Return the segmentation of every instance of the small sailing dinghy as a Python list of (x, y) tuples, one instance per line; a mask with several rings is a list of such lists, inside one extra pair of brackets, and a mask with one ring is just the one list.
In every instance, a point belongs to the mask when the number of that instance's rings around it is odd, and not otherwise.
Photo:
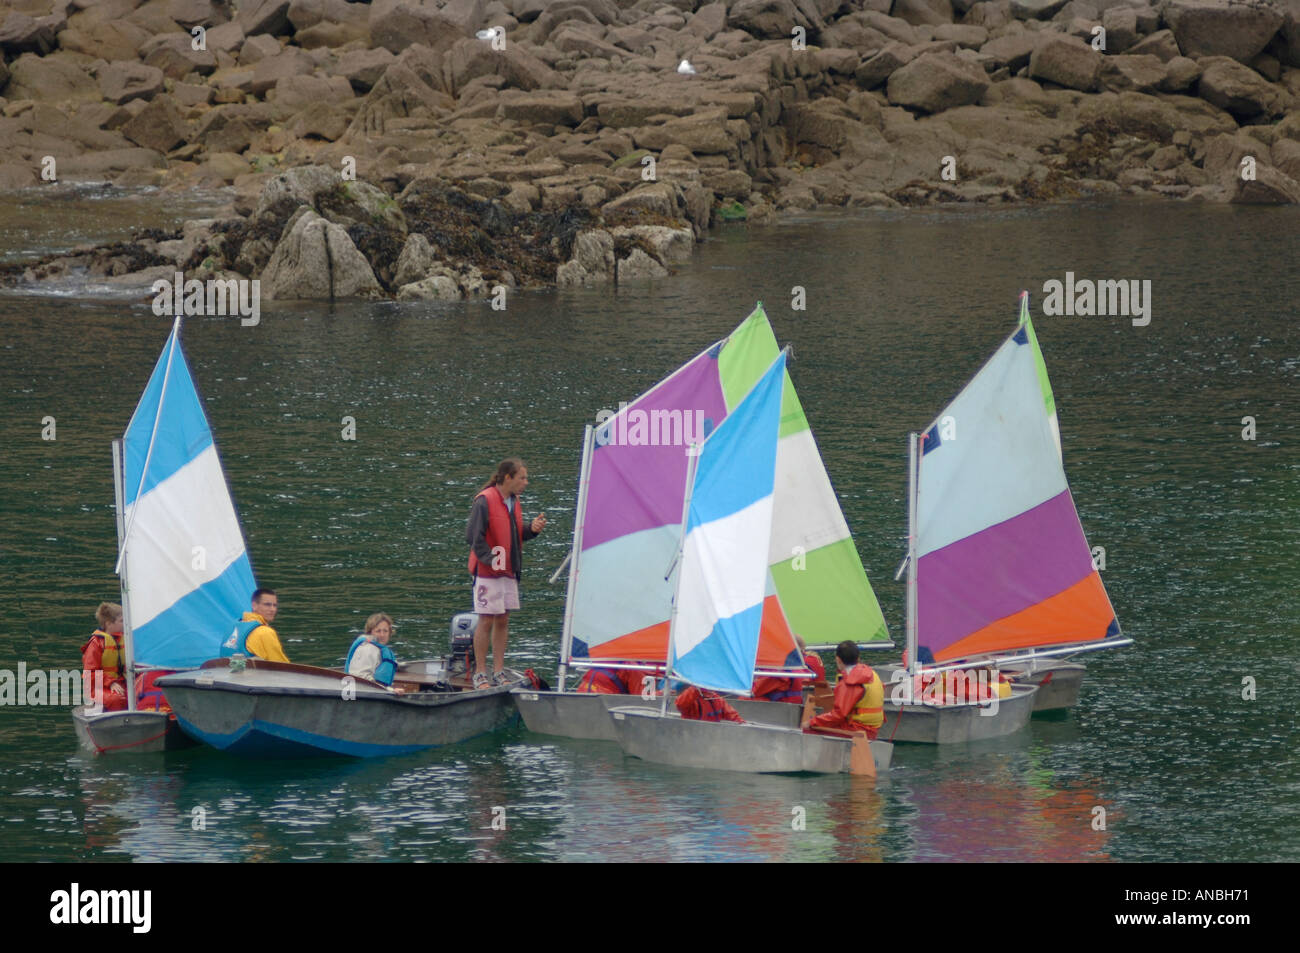
[[(746, 396), (779, 354), (775, 336), (761, 304), (738, 327), (585, 436), (561, 646), (558, 692), (518, 691), (515, 699), (529, 731), (576, 738), (615, 740), (607, 711), (611, 706), (658, 708), (659, 700), (623, 694), (610, 695), (564, 691), (568, 668), (602, 667), (663, 673), (675, 582), (667, 571), (679, 546), (689, 442), (702, 442)], [(758, 656), (759, 674), (800, 677), (806, 671), (792, 634), (798, 631), (809, 643), (830, 644), (845, 640), (890, 645), (883, 614), (865, 572), (797, 394), (787, 372), (783, 386), (780, 435), (777, 444), (773, 523)], [(747, 721), (797, 728), (801, 712), (799, 704), (735, 698), (731, 703)]]
[[(928, 701), (921, 685), (963, 670), (978, 674), (1000, 665), (1130, 643), (1124, 639), (1082, 530), (1064, 472), (1054, 402), (1030, 316), (1027, 293), (1022, 293), (1019, 326), (923, 434), (911, 434), (909, 481), (909, 550), (907, 562), (907, 669), (881, 670), (882, 678), (894, 684), (886, 699), (886, 723), (879, 734), (897, 741), (951, 743), (1003, 736), (1022, 729), (1035, 709), (1040, 688), (1031, 681), (1012, 683), (1010, 696), (993, 703), (937, 701), (942, 688)], [(1067, 696), (1081, 677), (1081, 666), (1070, 662), (1059, 670)]]
[(122, 439), (112, 443), (119, 552), (117, 570), (121, 581), (128, 710), (111, 712), (82, 707), (73, 710), (74, 727), (83, 748), (99, 753), (148, 753), (193, 746), (170, 713), (137, 709), (134, 685), (137, 671), (194, 668), (218, 653), (232, 621), (246, 605), (255, 586), (243, 536), (208, 423), (180, 344), (181, 319), (179, 315)]
[[(782, 352), (738, 407), (699, 446), (687, 475), (680, 541), (680, 562), (670, 623), (666, 675), (702, 688), (745, 695), (752, 688), (771, 569), (767, 562), (773, 533), (778, 441), (786, 358)], [(893, 746), (870, 742), (864, 733), (850, 738), (805, 733), (799, 730), (758, 724), (686, 719), (667, 711), (667, 695), (659, 708), (613, 707), (609, 714), (623, 752), (648, 761), (678, 766), (761, 773), (840, 772), (874, 776), (876, 758), (887, 766)]]
[(526, 679), (513, 671), (507, 684), (474, 690), (464, 670), (455, 671), (447, 659), (422, 660), (400, 664), (391, 689), (371, 680), (349, 676), (341, 671), (292, 663), (220, 658), (206, 661), (200, 670), (167, 676), (159, 680), (185, 731), (196, 739), (228, 753), (254, 758), (342, 756), (369, 758), (408, 754), (466, 740), (504, 727), (517, 716), (510, 692)]

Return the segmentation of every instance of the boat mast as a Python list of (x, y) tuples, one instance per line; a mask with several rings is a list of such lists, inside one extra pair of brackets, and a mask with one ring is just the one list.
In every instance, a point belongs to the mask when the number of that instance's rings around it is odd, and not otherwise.
[(564, 692), (567, 674), (567, 663), (571, 652), (574, 603), (580, 569), (583, 528), (585, 520), (594, 431), (589, 423), (585, 428), (583, 450), (576, 507), (573, 539), (570, 560), (558, 674), (558, 690)]
[(909, 436), (908, 506), (908, 542), (905, 623), (905, 649), (907, 654), (909, 675), (915, 675), (920, 668), (918, 656), (917, 598), (917, 500), (919, 485), (918, 434), (912, 431)]
[[(695, 474), (702, 445), (692, 442), (688, 448), (688, 462), (681, 525), (681, 534), (676, 555), (669, 569), (669, 576), (675, 567), (679, 567), (683, 558), (690, 504), (692, 499)], [(671, 668), (673, 655), (674, 639), (677, 623), (681, 582), (682, 576), (679, 568), (677, 584), (674, 589), (674, 595), (669, 623), (669, 633), (665, 656), (664, 675), (664, 688), (661, 701), (661, 716), (665, 715), (671, 683)]]
[(129, 594), (126, 571), (125, 550), (125, 516), (123, 506), (124, 489), (123, 454), (122, 439), (112, 441), (113, 470), (115, 497), (115, 512), (119, 545), (119, 571), (123, 616), (123, 651), (125, 664), (128, 710), (136, 710), (136, 694), (134, 690), (134, 653)]

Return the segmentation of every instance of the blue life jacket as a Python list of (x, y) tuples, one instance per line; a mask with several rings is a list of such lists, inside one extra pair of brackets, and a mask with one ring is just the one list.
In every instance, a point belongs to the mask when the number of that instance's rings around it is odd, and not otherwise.
[(247, 639), (255, 629), (266, 623), (255, 620), (237, 622), (231, 634), (222, 644), (220, 648), (220, 657), (230, 657), (237, 653), (250, 657), (258, 657), (247, 647)]
[(373, 680), (386, 686), (390, 686), (397, 671), (397, 662), (396, 657), (391, 648), (372, 639), (367, 635), (360, 635), (353, 643), (348, 653), (344, 666), (345, 672), (349, 669), (353, 656), (362, 645), (368, 643), (375, 645), (380, 650), (381, 660), (377, 665), (373, 676)]

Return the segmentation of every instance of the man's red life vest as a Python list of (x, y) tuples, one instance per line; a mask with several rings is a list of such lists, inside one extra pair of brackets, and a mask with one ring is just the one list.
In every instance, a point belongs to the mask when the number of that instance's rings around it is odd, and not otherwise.
[[(486, 533), (486, 544), (495, 553), (504, 552), (504, 569), (493, 569), (491, 563), (485, 565), (480, 562), (472, 547), (469, 555), (468, 568), (470, 574), (479, 577), (507, 577), (516, 575), (511, 564), (512, 545), (513, 541), (510, 526), (510, 512), (498, 487), (492, 484), (475, 497), (485, 497), (488, 506), (489, 518)], [(514, 512), (517, 535), (522, 545), (523, 535), (523, 520), (521, 502), (516, 498)]]

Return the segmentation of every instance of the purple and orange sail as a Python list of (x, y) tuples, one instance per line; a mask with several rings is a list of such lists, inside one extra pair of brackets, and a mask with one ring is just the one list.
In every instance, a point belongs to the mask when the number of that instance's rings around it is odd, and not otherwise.
[(916, 503), (917, 592), (915, 638), (939, 662), (1119, 640), (1120, 628), (1083, 532), (1065, 476), (1053, 396), (1028, 310), (1028, 296), (1022, 293), (1020, 325), (922, 436)]

